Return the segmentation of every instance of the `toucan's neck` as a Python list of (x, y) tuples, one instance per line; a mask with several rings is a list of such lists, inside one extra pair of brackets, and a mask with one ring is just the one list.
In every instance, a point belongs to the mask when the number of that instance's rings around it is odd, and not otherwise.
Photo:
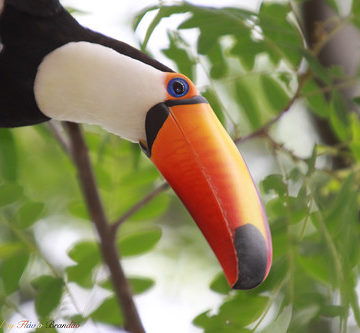
[(47, 116), (54, 119), (99, 125), (111, 132), (133, 141), (146, 140), (144, 121), (147, 112), (152, 106), (165, 100), (166, 96), (165, 82), (166, 74), (142, 62), (118, 53), (111, 49), (100, 45), (86, 42), (72, 42), (57, 49), (45, 57), (39, 68), (35, 81), (34, 89), (36, 102), (42, 112)]

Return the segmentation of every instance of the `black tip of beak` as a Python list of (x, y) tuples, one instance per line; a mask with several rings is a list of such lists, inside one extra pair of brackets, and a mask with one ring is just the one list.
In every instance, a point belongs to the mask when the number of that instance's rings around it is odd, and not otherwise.
[(261, 283), (264, 279), (266, 272), (268, 257), (265, 239), (258, 229), (253, 224), (246, 224), (235, 229), (235, 239), (234, 244), (236, 249), (238, 261), (238, 281), (231, 287), (234, 289), (250, 289), (255, 287)]

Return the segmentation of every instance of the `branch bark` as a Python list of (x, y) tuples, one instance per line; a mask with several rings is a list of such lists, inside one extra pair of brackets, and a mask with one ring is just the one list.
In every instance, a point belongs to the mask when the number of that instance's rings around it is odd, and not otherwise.
[(125, 276), (123, 269), (120, 263), (119, 258), (115, 244), (115, 234), (107, 220), (103, 206), (99, 195), (98, 190), (88, 154), (88, 150), (79, 125), (70, 122), (66, 122), (65, 127), (69, 135), (71, 152), (74, 163), (77, 169), (79, 180), (84, 198), (91, 217), (99, 236), (101, 253), (105, 262), (108, 267), (118, 302), (122, 310), (125, 322), (125, 329), (133, 333), (141, 333), (145, 332), (139, 315), (134, 302), (133, 297), (128, 281)]

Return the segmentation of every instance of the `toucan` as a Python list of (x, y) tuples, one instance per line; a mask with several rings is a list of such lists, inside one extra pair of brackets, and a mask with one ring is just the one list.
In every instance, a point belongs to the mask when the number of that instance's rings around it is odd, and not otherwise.
[(268, 224), (260, 198), (248, 169), (236, 146), (217, 118), (206, 100), (189, 79), (127, 44), (83, 27), (62, 7), (58, 0), (2, 0), (0, 23), (1, 48), (0, 55), (0, 127), (13, 127), (37, 124), (51, 119), (97, 125), (123, 138), (137, 143), (158, 169), (184, 204), (204, 235), (222, 267), (229, 285), (235, 289), (250, 289), (260, 284), (268, 275), (272, 259), (272, 243)]

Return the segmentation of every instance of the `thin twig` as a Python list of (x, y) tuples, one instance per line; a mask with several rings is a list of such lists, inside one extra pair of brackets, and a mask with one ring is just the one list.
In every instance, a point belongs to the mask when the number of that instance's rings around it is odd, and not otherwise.
[(119, 218), (116, 222), (111, 225), (112, 232), (115, 233), (121, 224), (134, 214), (159, 194), (169, 188), (169, 184), (168, 183), (164, 183), (158, 187), (151, 192), (145, 197), (141, 200), (135, 204)]
[(115, 235), (112, 231), (111, 227), (107, 220), (103, 206), (101, 202), (93, 171), (91, 165), (86, 144), (80, 129), (79, 125), (70, 122), (66, 122), (65, 127), (69, 135), (73, 160), (78, 172), (79, 180), (85, 201), (90, 215), (98, 233), (100, 240), (100, 247), (103, 258), (109, 269), (111, 278), (118, 301), (123, 313), (125, 322), (125, 329), (133, 333), (141, 333), (145, 332), (135, 305), (130, 287), (120, 263), (119, 258), (115, 244)]
[(283, 115), (289, 111), (291, 107), (294, 103), (301, 95), (301, 91), (304, 84), (307, 79), (310, 75), (310, 71), (306, 71), (300, 78), (298, 86), (296, 92), (283, 109), (273, 118), (266, 123), (260, 128), (249, 134), (245, 136), (234, 139), (235, 144), (238, 144), (246, 141), (251, 139), (255, 137), (260, 137), (266, 135), (269, 128), (279, 120)]
[(348, 88), (356, 85), (358, 81), (359, 80), (355, 77), (353, 78), (349, 78), (348, 80), (339, 82), (339, 83), (330, 84), (322, 87), (318, 89), (315, 89), (309, 92), (302, 94), (298, 97), (306, 98), (321, 94), (323, 94), (327, 92), (332, 92), (330, 91), (338, 89), (340, 90), (344, 88)]
[(305, 158), (303, 158), (297, 155), (290, 149), (285, 146), (284, 143), (280, 143), (275, 140), (269, 133), (266, 133), (266, 138), (271, 146), (277, 150), (286, 153), (294, 162), (305, 161)]

